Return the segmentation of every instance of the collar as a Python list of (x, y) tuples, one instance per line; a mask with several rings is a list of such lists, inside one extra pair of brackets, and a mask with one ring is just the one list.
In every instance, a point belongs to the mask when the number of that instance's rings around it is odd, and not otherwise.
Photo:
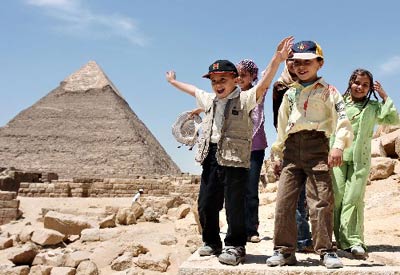
[(236, 87), (229, 95), (222, 99), (220, 99), (214, 94), (215, 95), (214, 100), (214, 101), (219, 102), (225, 102), (229, 100), (230, 99), (236, 98), (236, 97), (240, 96), (241, 88), (238, 86), (236, 86)]
[(324, 88), (328, 88), (329, 86), (329, 84), (321, 77), (320, 77), (312, 84), (306, 87), (305, 87), (298, 82), (294, 82), (292, 85), (293, 87), (302, 89), (307, 88), (318, 88), (320, 86)]

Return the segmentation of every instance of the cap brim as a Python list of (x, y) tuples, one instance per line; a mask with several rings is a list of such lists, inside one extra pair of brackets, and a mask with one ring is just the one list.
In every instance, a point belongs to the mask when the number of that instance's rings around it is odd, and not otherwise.
[(323, 58), (322, 56), (312, 53), (295, 53), (294, 52), (293, 57), (289, 58), (292, 59), (312, 59), (319, 58), (317, 57)]
[(206, 74), (201, 77), (206, 78), (210, 78), (210, 75), (213, 74), (218, 74), (227, 73), (231, 73), (237, 76), (237, 74), (235, 72), (231, 71), (213, 71), (215, 72), (211, 72)]

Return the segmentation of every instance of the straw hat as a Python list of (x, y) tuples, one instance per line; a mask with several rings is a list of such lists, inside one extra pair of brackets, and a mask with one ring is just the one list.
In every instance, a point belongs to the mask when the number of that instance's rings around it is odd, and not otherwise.
[(183, 144), (189, 146), (193, 147), (196, 143), (198, 137), (198, 133), (202, 120), (200, 116), (196, 114), (194, 114), (190, 111), (187, 111), (180, 114), (175, 122), (172, 127), (172, 133), (175, 138), (178, 142)]

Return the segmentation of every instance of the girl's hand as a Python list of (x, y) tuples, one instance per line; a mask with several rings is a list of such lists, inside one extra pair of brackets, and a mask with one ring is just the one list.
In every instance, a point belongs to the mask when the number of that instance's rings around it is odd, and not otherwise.
[(193, 109), (191, 112), (191, 116), (197, 115), (201, 115), (199, 114), (205, 111), (201, 108), (195, 108), (197, 109)]
[(176, 80), (176, 74), (175, 72), (171, 70), (172, 71), (168, 71), (166, 74), (166, 80), (171, 83), (173, 80)]
[(343, 151), (340, 149), (336, 148), (332, 148), (329, 154), (328, 159), (328, 163), (329, 167), (334, 167), (341, 166), (343, 162), (342, 155), (343, 157)]
[(374, 89), (377, 93), (378, 91), (379, 96), (384, 100), (382, 101), (386, 101), (387, 97), (388, 97), (386, 93), (382, 87), (380, 83), (381, 82), (375, 81), (374, 85)]
[(284, 38), (279, 44), (277, 48), (277, 52), (281, 62), (282, 62), (288, 58), (291, 52), (291, 51), (293, 44), (294, 38), (293, 36), (289, 36), (289, 37)]

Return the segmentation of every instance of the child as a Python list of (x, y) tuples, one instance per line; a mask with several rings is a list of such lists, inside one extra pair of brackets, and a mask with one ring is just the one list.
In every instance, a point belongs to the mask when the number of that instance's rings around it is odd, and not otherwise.
[[(267, 71), (259, 83), (250, 90), (244, 93), (236, 86), (238, 73), (234, 64), (227, 60), (218, 60), (209, 66), (209, 72), (203, 77), (210, 78), (214, 94), (207, 93), (198, 89), (192, 85), (178, 81), (173, 70), (166, 73), (167, 81), (180, 90), (196, 97), (198, 106), (205, 111), (202, 127), (202, 134), (199, 140), (196, 158), (203, 166), (198, 203), (198, 209), (204, 244), (198, 251), (201, 256), (206, 256), (221, 253), (218, 258), (221, 263), (232, 265), (236, 265), (244, 261), (246, 239), (244, 206), (245, 196), (245, 187), (248, 176), (248, 169), (250, 165), (250, 157), (252, 126), (250, 112), (262, 98), (267, 88), (270, 84), (281, 62), (287, 58), (293, 41), (293, 37), (287, 37), (281, 41), (275, 54), (267, 67)], [(228, 228), (225, 240), (225, 247), (221, 254), (222, 244), (219, 234), (219, 211), (223, 208), (224, 198)]]
[[(301, 252), (312, 252), (312, 242), (310, 229), (308, 221), (308, 210), (306, 206), (305, 191), (305, 186), (303, 186), (298, 200), (296, 212), (297, 236), (297, 247), (296, 251)], [(277, 129), (278, 115), (279, 108), (282, 102), (283, 97), (285, 93), (289, 88), (297, 79), (294, 69), (293, 64), (294, 60), (289, 57), (286, 61), (284, 69), (279, 78), (273, 85), (273, 119), (275, 128)], [(276, 176), (280, 177), (280, 171), (275, 171)]]
[[(265, 150), (267, 146), (267, 142), (264, 127), (264, 105), (265, 93), (261, 101), (251, 112), (251, 119), (253, 124), (252, 141), (249, 176), (246, 187), (245, 206), (246, 231), (247, 241), (257, 243), (261, 241), (258, 231), (259, 221), (259, 217), (258, 213), (259, 203), (258, 189), (261, 170), (265, 154)], [(242, 91), (247, 91), (251, 89), (258, 78), (258, 67), (252, 60), (244, 59), (236, 65), (239, 74), (238, 83)]]
[[(276, 204), (274, 236), (274, 253), (267, 261), (267, 265), (271, 266), (284, 265), (294, 265), (297, 261), (295, 256), (296, 242), (297, 237), (295, 215), (297, 201), (301, 190), (306, 182), (306, 197), (310, 212), (310, 220), (312, 224), (312, 237), (315, 251), (320, 255), (324, 265), (328, 268), (338, 268), (343, 266), (332, 246), (333, 218), (333, 205), (334, 201), (329, 166), (337, 166), (341, 164), (342, 154), (343, 149), (349, 147), (353, 137), (351, 125), (345, 113), (343, 98), (333, 86), (327, 84), (317, 73), (324, 63), (323, 54), (320, 46), (312, 41), (302, 41), (297, 43), (292, 47), (295, 73), (298, 78), (298, 82), (294, 83), (285, 94), (278, 115), (278, 131), (277, 140), (272, 147), (272, 153), (279, 158), (283, 156), (282, 171), (279, 181)], [(332, 133), (336, 133), (336, 140), (330, 152), (328, 139)], [(280, 165), (281, 161), (277, 160), (276, 165)]]
[[(375, 124), (398, 124), (399, 120), (398, 113), (391, 100), (383, 89), (379, 82), (373, 82), (373, 76), (369, 71), (362, 69), (357, 69), (352, 74), (349, 81), (348, 87), (344, 95), (344, 99), (346, 107), (346, 112), (351, 122), (354, 132), (355, 137), (352, 146), (344, 151), (343, 156), (343, 164), (339, 167), (333, 168), (333, 183), (335, 199), (334, 218), (334, 230), (335, 238), (339, 248), (350, 252), (357, 257), (364, 257), (366, 252), (366, 246), (364, 242), (363, 228), (364, 226), (364, 202), (363, 202), (367, 180), (369, 175), (371, 152), (371, 140)], [(371, 94), (377, 99), (374, 89), (379, 95), (383, 99), (383, 103), (374, 100), (370, 100)]]

